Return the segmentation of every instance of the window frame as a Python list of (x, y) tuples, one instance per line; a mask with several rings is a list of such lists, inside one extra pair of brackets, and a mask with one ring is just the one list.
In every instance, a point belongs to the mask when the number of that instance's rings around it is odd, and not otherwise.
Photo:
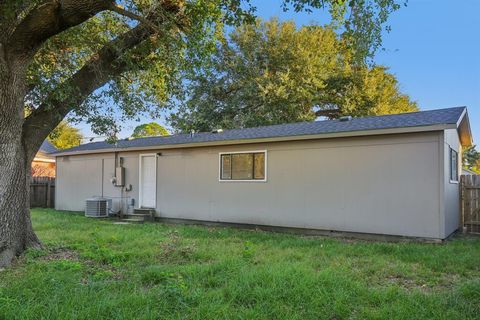
[[(453, 148), (449, 146), (449, 182), (452, 183), (459, 183), (459, 156), (458, 151), (454, 150)], [(455, 171), (456, 173), (456, 177), (453, 177), (453, 168), (454, 170), (453, 161), (453, 157), (454, 153), (456, 157), (456, 166)]]
[[(249, 150), (247, 151), (239, 151), (223, 152), (219, 152), (218, 159), (219, 166), (218, 167), (218, 181), (221, 182), (267, 182), (267, 175), (268, 167), (267, 169), (268, 160), (267, 162), (268, 154), (267, 150)], [(251, 154), (259, 153), (263, 153), (264, 155), (264, 178), (262, 179), (222, 179), (222, 171), (223, 167), (222, 158), (223, 155), (246, 154)], [(254, 177), (254, 172), (252, 172), (252, 173)], [(255, 161), (254, 158), (253, 161)]]

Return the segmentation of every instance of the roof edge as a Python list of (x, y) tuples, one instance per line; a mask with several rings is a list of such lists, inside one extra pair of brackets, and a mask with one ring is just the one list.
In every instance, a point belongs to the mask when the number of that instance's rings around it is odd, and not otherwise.
[(365, 130), (331, 133), (326, 133), (310, 135), (305, 135), (278, 137), (247, 139), (227, 140), (191, 143), (177, 144), (159, 145), (143, 147), (119, 148), (114, 147), (105, 149), (89, 150), (59, 152), (50, 155), (57, 157), (73, 155), (94, 154), (117, 152), (124, 152), (150, 150), (175, 149), (192, 148), (229, 145), (247, 144), (273, 142), (308, 140), (335, 138), (381, 135), (403, 133), (409, 133), (435, 131), (439, 131), (447, 129), (456, 129), (458, 124), (438, 124), (436, 125), (425, 126), (405, 127), (382, 129)]
[(464, 107), (464, 109), (458, 120), (456, 125), (460, 140), (462, 146), (468, 146), (466, 147), (473, 145), (473, 137), (470, 124), (467, 107)]
[(53, 157), (46, 158), (44, 157), (36, 157), (31, 161), (34, 162), (38, 162), (51, 163), (55, 163), (55, 158)]

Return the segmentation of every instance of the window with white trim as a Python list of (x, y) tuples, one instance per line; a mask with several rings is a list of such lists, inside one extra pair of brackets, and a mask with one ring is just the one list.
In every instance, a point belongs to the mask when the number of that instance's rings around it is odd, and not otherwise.
[(458, 182), (458, 152), (450, 148), (450, 181)]
[(220, 153), (220, 180), (225, 181), (247, 181), (251, 180), (264, 181), (266, 180), (266, 151), (255, 151), (253, 152), (225, 153)]

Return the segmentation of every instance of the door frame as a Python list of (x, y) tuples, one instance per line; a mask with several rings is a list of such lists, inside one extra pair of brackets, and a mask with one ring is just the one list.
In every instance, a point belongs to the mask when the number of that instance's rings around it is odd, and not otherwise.
[(148, 157), (153, 156), (155, 160), (155, 164), (154, 168), (155, 174), (154, 172), (155, 178), (155, 186), (154, 195), (155, 193), (154, 207), (152, 208), (156, 208), (157, 202), (157, 154), (155, 153), (149, 153), (147, 154), (139, 154), (139, 196), (138, 207), (142, 209), (142, 191), (143, 187), (142, 174), (142, 163), (143, 157)]

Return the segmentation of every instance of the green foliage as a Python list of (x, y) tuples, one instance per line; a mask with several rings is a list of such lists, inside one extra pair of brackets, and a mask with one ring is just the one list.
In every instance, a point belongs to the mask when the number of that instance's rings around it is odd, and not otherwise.
[[(33, 226), (45, 245), (44, 250), (29, 250), (27, 254), (17, 260), (14, 267), (0, 271), (0, 318), (13, 319), (303, 319), (477, 319), (480, 308), (480, 249), (480, 238), (457, 236), (441, 245), (403, 242), (396, 243), (338, 239), (223, 228), (165, 224), (115, 225), (109, 220), (89, 219), (80, 214), (44, 209), (32, 209)], [(165, 249), (174, 252), (196, 243), (188, 260), (171, 253), (165, 259)]]
[(164, 136), (169, 135), (169, 131), (159, 124), (154, 122), (150, 122), (152, 123), (148, 123), (140, 125), (135, 128), (133, 133), (132, 136), (133, 138), (137, 138), (155, 136)]
[(80, 262), (67, 260), (60, 259), (52, 262), (51, 265), (53, 269), (61, 271), (64, 270), (69, 270), (76, 271), (81, 270), (83, 266), (82, 265)]
[[(395, 76), (389, 73), (387, 68), (382, 66), (375, 66), (370, 68), (347, 68), (339, 75), (328, 78), (325, 82), (326, 85), (325, 90), (319, 93), (319, 105), (326, 115), (330, 117), (336, 117), (344, 115), (358, 116), (364, 116), (379, 115), (418, 111), (417, 104), (410, 100), (409, 96), (400, 92), (398, 81)], [(337, 112), (332, 113), (332, 108)]]
[(168, 272), (162, 271), (162, 269), (157, 267), (152, 267), (145, 270), (141, 275), (141, 282), (145, 285), (149, 286), (162, 285), (166, 289), (174, 292), (177, 291), (183, 291), (187, 290), (187, 286), (184, 279), (182, 275)]
[(351, 1), (343, 0), (283, 0), (284, 8), (292, 7), (296, 12), (303, 11), (311, 12), (313, 8), (322, 8), (327, 10), (330, 14), (333, 26), (343, 29), (342, 34), (349, 47), (353, 49), (353, 57), (355, 62), (362, 64), (369, 59), (373, 59), (375, 53), (381, 46), (382, 42), (381, 40), (383, 31), (390, 32), (390, 26), (385, 25), (390, 14), (400, 8), (402, 4), (406, 5), (408, 1), (386, 0), (355, 0)]
[(394, 76), (388, 73), (386, 67), (378, 66), (357, 65), (353, 59), (354, 53), (351, 46), (330, 27), (310, 26), (297, 29), (293, 21), (280, 23), (277, 19), (266, 22), (257, 21), (255, 25), (242, 25), (230, 34), (229, 39), (219, 44), (210, 62), (205, 68), (201, 68), (185, 82), (184, 93), (173, 100), (173, 107), (179, 106), (169, 119), (173, 127), (179, 131), (207, 131), (220, 127), (225, 129), (303, 121), (310, 121), (322, 115), (334, 118), (343, 115), (361, 116), (416, 111), (418, 107), (408, 97), (400, 92), (398, 82)]
[(244, 245), (243, 256), (246, 259), (252, 259), (254, 256), (256, 251), (252, 242), (250, 241), (246, 241)]
[(65, 121), (62, 121), (50, 134), (48, 137), (48, 141), (54, 145), (58, 149), (65, 149), (73, 147), (80, 145), (83, 138), (84, 138), (82, 134), (78, 128), (76, 128)]
[[(240, 0), (204, 0), (200, 1), (188, 1), (183, 4), (181, 16), (170, 16), (164, 11), (160, 16), (167, 15), (163, 21), (153, 21), (162, 32), (150, 37), (122, 55), (121, 61), (127, 65), (126, 71), (119, 75), (112, 74), (110, 81), (79, 103), (76, 92), (79, 88), (67, 86), (67, 81), (104, 46), (122, 34), (132, 29), (138, 22), (108, 11), (96, 15), (83, 23), (49, 39), (35, 56), (33, 62), (29, 65), (27, 78), (30, 89), (26, 98), (30, 105), (35, 108), (54, 99), (64, 101), (66, 105), (71, 107), (70, 119), (76, 121), (83, 120), (90, 124), (95, 133), (112, 137), (120, 130), (122, 122), (129, 119), (138, 119), (142, 115), (156, 117), (170, 94), (176, 91), (180, 82), (178, 71), (188, 69), (201, 63), (204, 56), (208, 56), (216, 40), (216, 28), (225, 24), (247, 22), (253, 18), (253, 9), (248, 4), (240, 6)], [(121, 3), (125, 8), (141, 16), (147, 16), (150, 12), (159, 10), (159, 1), (125, 1)], [(182, 25), (180, 32), (178, 25)]]
[[(28, 67), (27, 77), (29, 90), (25, 99), (34, 108), (45, 105), (56, 99), (71, 110), (69, 117), (77, 121), (85, 121), (91, 125), (94, 132), (100, 135), (107, 135), (113, 139), (125, 120), (149, 116), (156, 117), (172, 98), (182, 94), (184, 77), (193, 74), (202, 67), (216, 49), (217, 42), (224, 40), (223, 31), (225, 27), (254, 23), (255, 9), (248, 0), (204, 0), (180, 1), (182, 13), (173, 17), (166, 12), (159, 12), (159, 0), (130, 0), (118, 2), (127, 10), (143, 17), (151, 17), (152, 12), (159, 13), (159, 18), (151, 21), (160, 31), (126, 52), (119, 58), (127, 67), (123, 74), (112, 74), (108, 82), (85, 99), (77, 99), (78, 87), (69, 87), (68, 80), (105, 45), (139, 23), (109, 11), (105, 11), (92, 17), (83, 23), (49, 39), (40, 49)], [(305, 11), (322, 10), (332, 17), (332, 30), (341, 35), (345, 46), (351, 48), (351, 60), (362, 64), (372, 57), (381, 44), (381, 31), (389, 28), (385, 24), (390, 13), (398, 9), (399, 5), (396, 0), (357, 0), (353, 1), (321, 0), (285, 0), (280, 3), (284, 10)], [(14, 26), (38, 1), (6, 1), (0, 8), (5, 15), (0, 20), (0, 27)], [(271, 86), (261, 90), (272, 91)], [(57, 114), (59, 121), (65, 115)], [(56, 113), (55, 108), (51, 108), (51, 112)]]
[(472, 301), (479, 301), (480, 299), (480, 282), (479, 278), (474, 280), (463, 284), (459, 290), (464, 298), (468, 299)]
[(477, 146), (473, 145), (462, 151), (463, 152), (462, 157), (463, 162), (463, 166), (467, 168), (476, 172), (480, 173), (480, 152), (476, 150), (476, 147)]

